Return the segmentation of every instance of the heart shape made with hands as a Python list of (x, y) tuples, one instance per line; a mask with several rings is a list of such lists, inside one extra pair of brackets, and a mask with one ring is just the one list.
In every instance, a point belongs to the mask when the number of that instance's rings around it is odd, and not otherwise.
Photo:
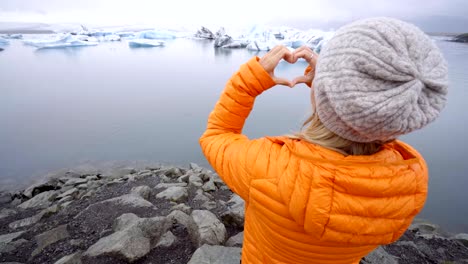
[[(307, 46), (303, 46), (291, 52), (289, 49), (283, 46), (276, 46), (262, 57), (259, 62), (262, 66), (270, 75), (277, 85), (283, 85), (288, 86), (292, 88), (299, 83), (305, 83), (310, 86), (314, 78), (315, 74), (315, 66), (317, 61), (318, 55), (314, 52)], [(282, 77), (277, 77), (274, 72), (275, 69), (281, 60), (284, 60), (292, 64), (296, 63), (301, 58), (305, 60), (309, 63), (309, 67), (305, 70), (304, 74), (296, 77), (292, 81)]]

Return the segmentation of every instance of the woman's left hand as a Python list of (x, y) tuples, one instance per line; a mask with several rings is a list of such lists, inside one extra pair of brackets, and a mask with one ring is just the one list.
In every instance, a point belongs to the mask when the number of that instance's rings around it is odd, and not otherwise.
[(315, 69), (318, 57), (318, 54), (313, 51), (313, 50), (306, 46), (301, 46), (300, 48), (296, 49), (293, 53), (293, 62), (296, 62), (299, 58), (303, 58), (305, 60), (309, 63), (309, 66), (306, 70), (303, 76), (296, 77), (291, 83), (292, 87), (293, 86), (299, 83), (304, 83), (310, 86), (311, 86), (313, 80), (315, 76)]

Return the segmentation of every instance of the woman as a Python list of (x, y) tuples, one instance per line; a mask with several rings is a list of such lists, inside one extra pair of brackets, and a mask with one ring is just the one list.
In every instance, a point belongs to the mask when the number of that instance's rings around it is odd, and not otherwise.
[[(303, 47), (293, 52), (282, 46), (277, 46), (261, 58), (253, 57), (232, 76), (209, 118), (207, 129), (200, 139), (202, 150), (212, 166), (231, 189), (245, 200), (246, 206), (242, 263), (359, 263), (360, 259), (380, 245), (391, 243), (400, 237), (423, 207), (427, 196), (428, 170), (423, 157), (409, 145), (396, 139), (400, 136), (421, 128), (434, 120), (445, 105), (447, 90), (447, 65), (439, 50), (423, 32), (411, 24), (388, 18), (373, 18), (355, 22), (338, 30), (318, 57), (309, 48)], [(299, 134), (291, 136), (268, 137), (252, 140), (241, 134), (244, 123), (252, 109), (256, 95), (278, 84), (292, 87), (298, 83), (307, 83), (311, 88), (313, 114)], [(305, 74), (291, 81), (275, 76), (274, 70), (281, 59), (294, 63), (299, 59), (306, 59), (310, 65)]]

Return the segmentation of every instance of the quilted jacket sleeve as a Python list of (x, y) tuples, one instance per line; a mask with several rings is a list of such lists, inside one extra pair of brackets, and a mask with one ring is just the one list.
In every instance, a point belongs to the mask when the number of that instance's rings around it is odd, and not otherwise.
[(251, 180), (255, 178), (261, 178), (265, 177), (268, 170), (270, 156), (275, 147), (271, 141), (264, 138), (253, 140), (249, 140), (246, 136), (241, 134), (246, 119), (253, 108), (255, 97), (276, 84), (259, 63), (259, 57), (254, 57), (245, 64), (241, 66), (238, 72), (234, 74), (228, 82), (218, 101), (215, 106), (214, 110), (210, 113), (206, 130), (199, 140), (202, 150), (208, 161), (224, 181), (233, 191), (241, 196), (244, 200), (248, 200), (249, 189)]

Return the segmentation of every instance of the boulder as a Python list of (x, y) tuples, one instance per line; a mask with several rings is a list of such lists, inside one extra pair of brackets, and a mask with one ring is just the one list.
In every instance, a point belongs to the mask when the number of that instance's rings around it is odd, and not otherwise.
[(177, 241), (177, 237), (170, 231), (168, 231), (162, 236), (160, 240), (156, 245), (156, 247), (167, 248), (169, 248), (173, 246)]
[(169, 220), (173, 227), (179, 225), (185, 228), (187, 232), (194, 247), (199, 247), (201, 244), (199, 231), (198, 226), (192, 217), (185, 213), (181, 211), (177, 210), (170, 212), (170, 214), (167, 216), (168, 222)]
[(237, 194), (233, 194), (231, 198), (227, 203), (227, 210), (221, 214), (221, 218), (223, 221), (225, 225), (237, 227), (243, 227), (244, 223), (245, 211), (245, 203), (243, 199), (239, 196)]
[(396, 258), (385, 251), (382, 247), (379, 247), (373, 251), (365, 257), (363, 259), (361, 262), (363, 264), (398, 264), (398, 262)]
[(80, 251), (74, 253), (63, 257), (54, 263), (55, 264), (81, 264), (81, 258), (82, 252)]
[(177, 203), (184, 202), (187, 200), (188, 196), (188, 192), (186, 187), (182, 187), (175, 186), (171, 187), (170, 187), (156, 195), (156, 198), (163, 198)]
[(35, 236), (35, 239), (37, 244), (37, 248), (32, 252), (31, 256), (33, 256), (33, 257), (41, 252), (45, 248), (49, 245), (61, 240), (69, 237), (69, 234), (67, 230), (67, 226), (66, 224), (57, 227), (51, 230), (45, 232), (39, 235)]
[(20, 231), (20, 232), (11, 233), (2, 235), (0, 235), (0, 253), (8, 252), (11, 251), (11, 245), (14, 240), (19, 237), (24, 233), (24, 231)]
[(0, 219), (2, 219), (16, 214), (18, 213), (14, 210), (12, 209), (2, 208), (4, 209), (0, 210)]
[(126, 261), (131, 263), (139, 259), (149, 253), (155, 241), (159, 241), (161, 237), (167, 229), (167, 219), (164, 217), (140, 218), (133, 214), (124, 214), (115, 220), (114, 227), (115, 233), (100, 239), (87, 250), (83, 255), (87, 257), (112, 256), (116, 256)]
[(211, 212), (207, 210), (194, 210), (191, 215), (194, 221), (198, 227), (198, 231), (200, 235), (201, 243), (212, 245), (219, 245), (224, 243), (226, 239), (227, 233), (226, 229), (223, 223)]
[(198, 248), (192, 256), (188, 264), (239, 264), (241, 257), (241, 249), (236, 247), (211, 246), (206, 244), (199, 248)]
[(243, 231), (231, 237), (226, 241), (225, 245), (229, 247), (238, 247), (242, 248), (243, 244), (244, 233)]
[(47, 191), (41, 193), (26, 201), (19, 205), (18, 206), (18, 207), (23, 209), (36, 208), (46, 208), (50, 206), (52, 202), (52, 200), (56, 197), (57, 193), (56, 191)]
[(152, 189), (148, 186), (139, 186), (131, 189), (131, 193), (135, 194), (141, 197), (146, 200), (148, 200), (149, 199), (152, 192)]

